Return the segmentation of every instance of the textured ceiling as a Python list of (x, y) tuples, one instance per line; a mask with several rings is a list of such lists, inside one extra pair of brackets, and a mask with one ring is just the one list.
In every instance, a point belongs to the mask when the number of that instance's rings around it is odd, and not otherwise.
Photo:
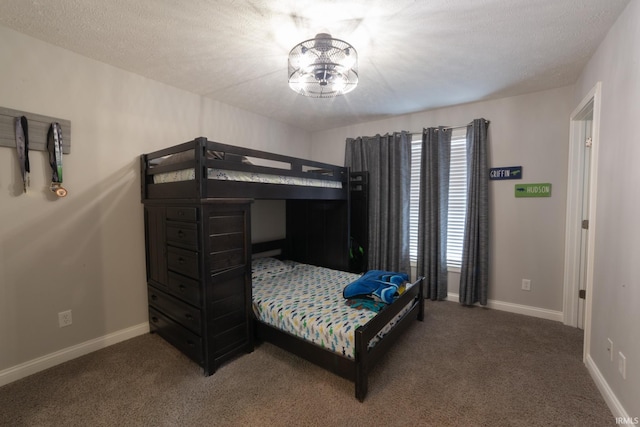
[[(548, 89), (574, 83), (583, 67), (629, 0), (362, 0), (358, 1), (288, 0), (1, 0), (0, 5), (0, 24), (26, 34), (131, 72), (311, 131), (326, 129), (439, 107)], [(293, 45), (325, 31), (352, 44), (358, 50), (360, 83), (352, 93), (332, 99), (314, 99), (295, 94), (287, 86), (287, 55)]]

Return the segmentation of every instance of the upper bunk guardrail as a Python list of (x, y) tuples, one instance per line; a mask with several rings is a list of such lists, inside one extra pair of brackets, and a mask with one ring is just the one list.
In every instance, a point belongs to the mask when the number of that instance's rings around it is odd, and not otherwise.
[[(209, 141), (205, 138), (201, 137), (192, 141), (143, 155), (145, 166), (145, 174), (151, 175), (199, 167), (198, 163), (207, 168), (296, 177), (342, 182), (346, 183), (348, 179), (347, 168), (335, 165), (242, 147)], [(269, 165), (256, 164), (243, 162), (244, 159), (255, 162), (266, 161)], [(176, 160), (169, 160), (169, 156), (173, 156)], [(277, 162), (278, 166), (274, 166)]]
[[(140, 155), (142, 200), (155, 199), (233, 198), (241, 196), (258, 199), (309, 199), (344, 200), (349, 198), (349, 169), (345, 167), (273, 153), (209, 141), (204, 136), (191, 141), (146, 154)], [(330, 183), (336, 183), (341, 185), (324, 185), (292, 183), (267, 181), (263, 182), (261, 177), (251, 180), (221, 179), (209, 178), (211, 169), (232, 172), (233, 176), (256, 174), (298, 179)], [(184, 179), (185, 174), (180, 174), (180, 179), (156, 183), (156, 175), (169, 172), (179, 172), (193, 170), (192, 178)], [(243, 159), (267, 164), (250, 164)]]

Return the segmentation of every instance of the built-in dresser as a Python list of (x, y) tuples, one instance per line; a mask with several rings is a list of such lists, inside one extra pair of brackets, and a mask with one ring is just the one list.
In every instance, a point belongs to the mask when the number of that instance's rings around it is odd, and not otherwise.
[(250, 215), (251, 199), (202, 199), (196, 201), (172, 200), (144, 200), (149, 320), (151, 331), (156, 333), (204, 368), (205, 375), (211, 375), (224, 362), (240, 353), (253, 351), (253, 325), (251, 316)]

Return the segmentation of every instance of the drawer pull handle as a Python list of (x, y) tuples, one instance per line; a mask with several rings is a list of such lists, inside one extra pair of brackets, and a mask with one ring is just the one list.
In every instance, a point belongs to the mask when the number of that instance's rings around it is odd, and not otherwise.
[(152, 294), (151, 297), (152, 300), (156, 301), (158, 298), (158, 296), (154, 294)]
[(184, 292), (185, 290), (185, 286), (181, 284), (178, 287), (181, 292)]
[(181, 230), (179, 230), (178, 233), (177, 232), (179, 238), (183, 238), (185, 237), (185, 233)]
[(152, 322), (154, 323), (158, 323), (159, 319), (158, 318), (154, 316), (153, 318), (152, 316)]
[(179, 209), (178, 214), (179, 216), (183, 216), (185, 215), (184, 211), (180, 210)]
[(187, 313), (188, 314), (185, 314), (186, 319), (191, 320), (193, 320), (193, 316), (191, 314)]
[(188, 339), (187, 344), (191, 347), (195, 347), (195, 343), (193, 341), (189, 340)]
[(185, 262), (184, 258), (180, 257), (178, 259), (178, 263), (181, 265), (183, 265)]

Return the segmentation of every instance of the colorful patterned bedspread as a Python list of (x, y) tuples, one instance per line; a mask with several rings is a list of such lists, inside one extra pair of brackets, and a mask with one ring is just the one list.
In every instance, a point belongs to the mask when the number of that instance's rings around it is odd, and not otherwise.
[[(348, 358), (354, 359), (354, 331), (374, 317), (377, 313), (364, 309), (355, 309), (348, 306), (342, 295), (343, 287), (361, 276), (355, 274), (287, 261), (273, 260), (279, 263), (278, 267), (268, 268), (257, 267), (254, 260), (253, 277), (253, 297), (254, 311), (260, 321), (307, 340)], [(395, 318), (385, 329), (383, 333), (390, 329), (395, 322)], [(397, 318), (409, 310), (409, 305)], [(375, 345), (373, 340), (369, 345)]]

